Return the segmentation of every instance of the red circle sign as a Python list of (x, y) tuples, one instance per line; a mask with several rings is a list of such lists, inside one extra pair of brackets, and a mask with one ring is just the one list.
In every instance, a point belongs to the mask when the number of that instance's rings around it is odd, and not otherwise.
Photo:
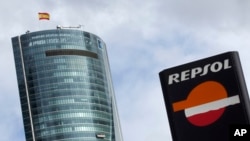
[(179, 111), (184, 110), (185, 115), (189, 122), (194, 125), (197, 126), (206, 126), (211, 124), (218, 120), (222, 115), (224, 112), (226, 107), (232, 105), (239, 103), (240, 103), (239, 96), (237, 95), (230, 97), (228, 97), (227, 92), (223, 85), (215, 81), (206, 81), (193, 88), (189, 94), (186, 100), (184, 100), (177, 102), (173, 103), (173, 111), (175, 112)]
[(225, 108), (224, 106), (219, 106), (224, 104), (217, 103), (222, 99), (223, 99), (227, 98), (227, 94), (226, 90), (223, 85), (217, 82), (213, 81), (208, 81), (203, 83), (202, 83), (195, 87), (190, 93), (187, 99), (187, 101), (194, 107), (186, 108), (185, 110), (185, 114), (189, 122), (197, 126), (206, 126), (213, 123), (214, 122), (220, 118), (224, 112)]

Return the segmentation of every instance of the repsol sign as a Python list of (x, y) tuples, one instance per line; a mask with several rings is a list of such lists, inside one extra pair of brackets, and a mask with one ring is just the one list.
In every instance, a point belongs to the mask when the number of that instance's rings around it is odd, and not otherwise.
[(199, 67), (197, 67), (182, 71), (177, 73), (171, 74), (169, 75), (168, 80), (168, 84), (170, 85), (176, 83), (177, 83), (188, 80), (193, 79), (197, 77), (201, 77), (207, 75), (209, 73), (215, 73), (228, 69), (232, 68), (231, 64), (230, 66), (230, 60), (228, 59), (223, 60), (225, 61), (218, 61), (211, 63), (209, 63), (203, 66)]
[(237, 137), (241, 137), (249, 132), (245, 130), (235, 130), (231, 133), (229, 129), (231, 125), (237, 124), (242, 125), (250, 125), (250, 102), (245, 82), (238, 52), (227, 52), (219, 55), (206, 58), (163, 70), (159, 73), (164, 99), (170, 127), (173, 139), (173, 141), (230, 141), (230, 135), (234, 135)]

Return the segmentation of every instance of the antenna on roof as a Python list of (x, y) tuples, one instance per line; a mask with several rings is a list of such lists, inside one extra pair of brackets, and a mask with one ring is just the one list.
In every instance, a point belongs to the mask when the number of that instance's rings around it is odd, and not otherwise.
[(57, 29), (67, 29), (74, 28), (79, 29), (83, 27), (83, 25), (73, 26), (65, 26), (57, 25)]

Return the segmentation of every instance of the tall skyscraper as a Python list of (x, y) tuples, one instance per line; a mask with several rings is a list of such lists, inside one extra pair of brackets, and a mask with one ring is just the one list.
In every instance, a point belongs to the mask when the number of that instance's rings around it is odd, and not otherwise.
[(122, 137), (113, 87), (107, 53), (105, 44), (101, 38), (93, 34), (79, 30), (65, 29), (58, 28), (53, 30), (47, 30), (35, 32), (28, 32), (20, 36), (13, 37), (12, 41), (19, 91), (23, 118), (26, 140), (29, 141), (117, 141), (123, 141)]

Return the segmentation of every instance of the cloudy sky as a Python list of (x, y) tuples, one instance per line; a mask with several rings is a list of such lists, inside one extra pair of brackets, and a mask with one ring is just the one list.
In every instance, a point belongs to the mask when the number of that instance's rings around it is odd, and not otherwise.
[[(248, 88), (250, 84), (250, 66), (248, 62), (250, 58), (250, 2), (247, 0), (188, 0), (183, 1), (179, 0), (135, 0), (131, 1), (125, 0), (10, 0), (0, 2), (0, 42), (1, 46), (0, 59), (0, 126), (0, 141), (25, 141), (16, 77), (11, 41), (11, 37), (25, 33), (27, 30), (34, 31), (49, 29), (55, 29), (56, 25), (71, 26), (84, 25), (83, 30), (96, 34), (106, 42), (107, 46), (121, 123), (123, 133), (124, 141), (172, 141), (160, 84), (158, 74), (161, 70), (206, 57), (228, 51), (238, 51), (241, 59), (244, 73)], [(49, 12), (51, 16), (51, 21), (39, 21), (37, 12)]]

